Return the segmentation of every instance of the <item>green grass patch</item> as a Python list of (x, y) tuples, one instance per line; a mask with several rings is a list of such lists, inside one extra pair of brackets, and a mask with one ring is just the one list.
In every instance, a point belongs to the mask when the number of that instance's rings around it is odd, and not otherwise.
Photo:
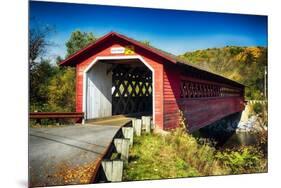
[(157, 179), (187, 177), (232, 174), (246, 173), (263, 172), (267, 172), (267, 162), (262, 154), (257, 149), (249, 147), (244, 147), (231, 152), (230, 150), (224, 151), (218, 151), (207, 142), (202, 143), (197, 140), (191, 135), (186, 133), (184, 129), (179, 128), (164, 136), (153, 134), (149, 134), (134, 138), (134, 146), (130, 150), (129, 163), (125, 165), (123, 177), (124, 181)]

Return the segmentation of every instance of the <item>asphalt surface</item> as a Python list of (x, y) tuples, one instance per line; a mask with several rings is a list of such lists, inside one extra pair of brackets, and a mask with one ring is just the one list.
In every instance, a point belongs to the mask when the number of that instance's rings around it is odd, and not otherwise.
[[(64, 177), (58, 175), (64, 168), (73, 169), (80, 166), (94, 162), (103, 154), (118, 130), (126, 121), (122, 120), (113, 122), (107, 121), (93, 125), (73, 125), (60, 127), (46, 128), (29, 128), (29, 179), (30, 177), (29, 186), (41, 186), (60, 185), (67, 184), (63, 178)], [(72, 184), (76, 184), (75, 180)]]

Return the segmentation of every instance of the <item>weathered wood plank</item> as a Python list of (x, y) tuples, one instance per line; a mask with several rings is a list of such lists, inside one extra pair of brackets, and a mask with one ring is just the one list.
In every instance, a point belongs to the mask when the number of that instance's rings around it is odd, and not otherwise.
[(123, 163), (125, 163), (121, 160), (103, 160), (102, 163), (102, 167), (107, 180), (107, 181), (112, 182), (118, 182), (122, 181), (123, 171)]
[(132, 148), (133, 144), (133, 137), (134, 133), (133, 135), (134, 131), (134, 128), (132, 127), (122, 127), (122, 131), (124, 138), (130, 139), (130, 145)]
[(137, 136), (141, 136), (141, 132), (142, 120), (140, 119), (133, 119), (132, 123), (133, 125), (134, 132)]
[(151, 129), (151, 116), (142, 116), (142, 129), (143, 129), (148, 133), (150, 133)]
[(130, 139), (125, 139), (115, 138), (114, 141), (114, 145), (116, 149), (117, 152), (121, 154), (120, 158), (125, 161), (127, 162), (128, 161), (129, 153)]

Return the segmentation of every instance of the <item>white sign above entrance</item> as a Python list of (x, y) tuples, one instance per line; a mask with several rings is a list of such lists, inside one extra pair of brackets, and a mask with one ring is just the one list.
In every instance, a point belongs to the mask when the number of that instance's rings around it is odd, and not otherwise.
[(111, 50), (111, 54), (124, 54), (125, 52), (125, 48), (123, 47), (112, 47)]

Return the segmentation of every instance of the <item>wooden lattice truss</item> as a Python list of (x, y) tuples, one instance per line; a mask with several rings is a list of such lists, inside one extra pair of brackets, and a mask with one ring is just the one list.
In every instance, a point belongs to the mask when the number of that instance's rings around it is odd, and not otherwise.
[(128, 65), (122, 65), (118, 64), (113, 67), (112, 72), (112, 85), (113, 89), (112, 100), (112, 114), (115, 115), (122, 114), (145, 113), (151, 113), (152, 109), (152, 73), (149, 69), (144, 66), (137, 66), (133, 67)]
[(203, 83), (199, 82), (195, 82), (187, 80), (182, 80), (181, 83), (181, 97), (184, 98), (195, 98), (212, 97), (216, 97), (235, 96), (241, 96), (242, 94), (242, 90), (238, 88), (216, 84)]

